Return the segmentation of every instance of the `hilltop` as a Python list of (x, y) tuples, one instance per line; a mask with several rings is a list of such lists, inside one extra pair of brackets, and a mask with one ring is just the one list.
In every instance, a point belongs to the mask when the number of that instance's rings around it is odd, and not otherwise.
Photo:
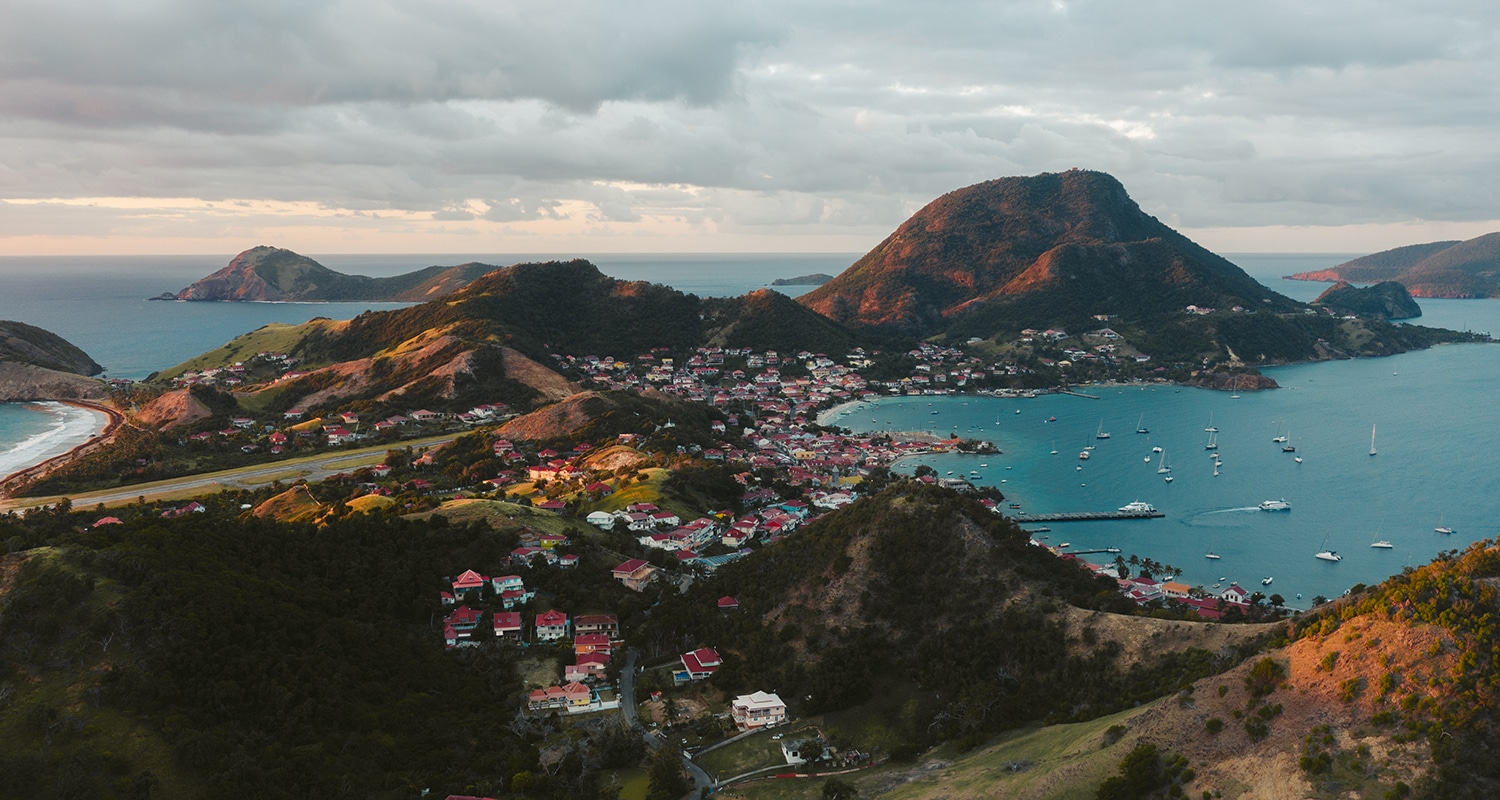
[(456, 266), (434, 266), (397, 276), (377, 278), (339, 273), (310, 258), (282, 248), (259, 246), (240, 253), (223, 268), (176, 293), (177, 300), (200, 301), (421, 302), (449, 294), (497, 267), (473, 262)]
[(1365, 288), (1358, 288), (1345, 281), (1340, 281), (1316, 297), (1313, 303), (1356, 315), (1386, 319), (1407, 319), (1421, 316), (1421, 309), (1403, 285), (1394, 281), (1384, 281)]
[(1043, 327), (1074, 324), (1100, 313), (1131, 319), (1181, 312), (1188, 304), (1222, 309), (1238, 305), (1256, 310), (1285, 311), (1297, 309), (1297, 303), (1265, 288), (1233, 264), (1199, 246), (1141, 210), (1115, 178), (1100, 172), (1073, 170), (1064, 173), (1005, 178), (984, 182), (943, 195), (916, 213), (883, 242), (832, 281), (799, 298), (802, 303), (834, 319), (855, 325), (930, 335), (972, 320), (994, 326)]
[(104, 384), (90, 378), (104, 369), (79, 348), (56, 334), (28, 324), (15, 321), (0, 321), (0, 401), (7, 402), (39, 400), (72, 400), (99, 399), (108, 395)]
[(1361, 257), (1324, 270), (1294, 274), (1286, 277), (1295, 280), (1368, 283), (1394, 281), (1403, 285), (1412, 296), (1440, 298), (1500, 297), (1500, 232), (1483, 235), (1466, 241), (1444, 241), (1405, 246)]

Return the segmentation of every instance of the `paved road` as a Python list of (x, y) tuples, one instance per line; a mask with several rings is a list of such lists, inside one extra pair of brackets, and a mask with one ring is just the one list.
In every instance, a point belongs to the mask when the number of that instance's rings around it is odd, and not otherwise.
[[(211, 492), (232, 488), (253, 488), (269, 484), (277, 480), (289, 481), (291, 474), (315, 482), (331, 475), (378, 463), (381, 456), (394, 447), (429, 447), (448, 443), (463, 433), (454, 433), (355, 450), (329, 452), (320, 457), (277, 462), (112, 489), (67, 495), (75, 508), (90, 507), (101, 503), (107, 506), (129, 503), (142, 496), (152, 499), (187, 498), (205, 489)], [(0, 502), (0, 512), (28, 508), (55, 503), (60, 497), (9, 498)]]

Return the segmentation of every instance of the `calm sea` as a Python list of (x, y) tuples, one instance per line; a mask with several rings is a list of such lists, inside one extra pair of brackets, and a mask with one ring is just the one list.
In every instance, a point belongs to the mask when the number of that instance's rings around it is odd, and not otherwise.
[[(999, 486), (1014, 501), (1033, 512), (1112, 509), (1136, 499), (1152, 503), (1169, 516), (1149, 521), (1054, 524), (1051, 537), (1080, 549), (1112, 547), (1175, 565), (1192, 584), (1239, 582), (1254, 590), (1270, 575), (1273, 590), (1295, 605), (1297, 594), (1335, 596), (1354, 583), (1378, 581), (1406, 565), (1424, 563), (1439, 551), (1496, 535), (1500, 504), (1493, 454), (1500, 451), (1500, 347), (1466, 344), (1378, 359), (1291, 366), (1268, 370), (1286, 389), (1231, 398), (1228, 394), (1181, 388), (1100, 388), (1098, 401), (1057, 395), (1020, 402), (958, 397), (886, 402), (854, 412), (838, 421), (857, 430), (928, 430), (992, 438), (1005, 450), (1003, 457), (935, 457), (932, 466)], [(146, 302), (145, 297), (181, 288), (228, 263), (229, 256), (0, 258), (0, 318), (21, 320), (58, 333), (86, 350), (114, 376), (135, 378), (174, 365), (268, 322), (298, 323), (316, 316), (343, 318), (390, 304), (241, 304)], [(702, 296), (739, 295), (782, 277), (843, 271), (858, 254), (596, 255), (587, 257), (612, 277), (661, 283)], [(572, 257), (566, 254), (314, 256), (339, 272), (384, 276), (432, 265), (480, 261), (499, 264)], [(1313, 300), (1327, 285), (1282, 280), (1281, 275), (1333, 266), (1350, 255), (1229, 255), (1263, 284), (1299, 300)], [(1423, 325), (1500, 332), (1500, 300), (1422, 300)], [(27, 452), (44, 432), (59, 429), (59, 410), (0, 405), (0, 452)], [(1219, 430), (1220, 475), (1215, 477), (1205, 446), (1210, 419)], [(1158, 474), (1154, 445), (1166, 449), (1175, 480), (1167, 485)], [(1293, 509), (1285, 514), (1254, 510), (1261, 500), (1285, 498)], [(1283, 432), (1293, 439), (1301, 465), (1270, 440)], [(1312, 555), (1326, 546), (1345, 556), (1339, 564), (1317, 561)], [(1080, 471), (1076, 454), (1090, 444), (1097, 447)], [(1392, 541), (1392, 551), (1368, 548), (1375, 538)], [(1371, 427), (1375, 425), (1378, 456), (1368, 456)], [(1457, 529), (1450, 537), (1433, 532), (1439, 524)], [(1101, 423), (1113, 437), (1093, 439)], [(1222, 556), (1217, 562), (1203, 559), (1209, 549)], [(1152, 433), (1134, 434), (1139, 419)]]

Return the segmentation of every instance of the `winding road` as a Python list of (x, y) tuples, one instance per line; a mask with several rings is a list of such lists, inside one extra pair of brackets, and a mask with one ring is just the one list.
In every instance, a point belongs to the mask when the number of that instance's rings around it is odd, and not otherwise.
[[(649, 732), (640, 723), (637, 712), (634, 687), (635, 665), (638, 654), (634, 648), (629, 648), (621, 674), (620, 689), (620, 708), (623, 721), (642, 735), (648, 748), (654, 751), (669, 745), (662, 737)], [(693, 790), (683, 797), (690, 798), (699, 796), (702, 790), (713, 786), (714, 782), (711, 776), (684, 753), (679, 753), (684, 767), (692, 777), (695, 784)]]

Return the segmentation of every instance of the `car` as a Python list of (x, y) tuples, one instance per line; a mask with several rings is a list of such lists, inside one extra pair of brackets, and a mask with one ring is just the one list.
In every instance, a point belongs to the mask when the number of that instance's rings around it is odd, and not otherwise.
[(774, 741), (778, 741), (782, 739), (784, 734), (777, 733), (770, 738)]

